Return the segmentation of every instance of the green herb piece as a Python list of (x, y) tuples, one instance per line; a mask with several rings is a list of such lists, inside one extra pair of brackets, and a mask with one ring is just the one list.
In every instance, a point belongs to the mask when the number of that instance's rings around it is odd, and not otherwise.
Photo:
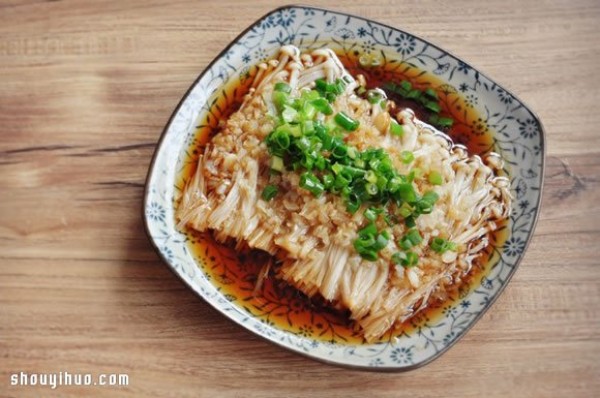
[(409, 164), (414, 161), (414, 156), (413, 152), (409, 151), (402, 151), (400, 155), (400, 157), (401, 161), (405, 164)]
[(433, 170), (435, 171), (431, 171), (428, 175), (428, 181), (433, 185), (441, 185), (443, 182), (443, 178), (441, 174), (437, 171)]
[(300, 182), (300, 187), (301, 187), (307, 190), (317, 197), (321, 195), (325, 189), (324, 185), (321, 182), (315, 175), (309, 172), (306, 172), (301, 175)]
[(341, 111), (334, 116), (334, 119), (337, 124), (344, 129), (348, 131), (355, 131), (359, 126), (359, 121), (352, 118), (345, 113), (346, 112)]
[(440, 254), (442, 254), (447, 251), (449, 250), (451, 251), (455, 251), (457, 247), (458, 246), (454, 243), (442, 238), (436, 237), (431, 241), (430, 245), (431, 249)]
[(278, 92), (282, 92), (287, 94), (291, 93), (292, 89), (291, 89), (290, 85), (284, 82), (276, 82), (274, 86), (274, 91)]
[(398, 136), (402, 136), (404, 134), (403, 127), (403, 126), (399, 124), (396, 120), (392, 118), (391, 121), (390, 126), (390, 130), (391, 134)]
[(278, 191), (278, 187), (275, 185), (267, 185), (263, 190), (261, 195), (262, 199), (266, 201), (270, 201), (272, 199), (277, 195)]

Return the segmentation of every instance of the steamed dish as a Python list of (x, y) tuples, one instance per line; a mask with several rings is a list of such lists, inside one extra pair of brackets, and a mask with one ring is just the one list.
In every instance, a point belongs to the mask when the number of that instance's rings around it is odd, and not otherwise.
[(350, 76), (333, 51), (325, 48), (302, 54), (296, 47), (286, 46), (280, 49), (278, 58), (260, 65), (252, 86), (240, 108), (225, 121), (199, 157), (196, 172), (184, 190), (177, 211), (179, 227), (212, 232), (218, 241), (235, 241), (240, 249), (260, 249), (272, 255), (273, 260), (264, 266), (272, 268), (276, 276), (311, 297), (320, 296), (334, 307), (347, 310), (368, 341), (374, 341), (390, 329), (424, 309), (433, 300), (444, 299), (449, 290), (459, 285), (477, 258), (489, 244), (488, 237), (508, 215), (510, 207), (509, 181), (497, 175), (503, 164), (498, 155), (470, 156), (464, 147), (454, 145), (448, 137), (417, 118), (411, 110), (399, 108), (379, 89), (367, 90), (363, 76)]

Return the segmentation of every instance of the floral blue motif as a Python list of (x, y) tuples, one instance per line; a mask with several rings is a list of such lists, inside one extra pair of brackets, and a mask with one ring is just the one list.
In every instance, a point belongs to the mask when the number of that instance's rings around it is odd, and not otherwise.
[(152, 201), (148, 207), (147, 207), (145, 212), (147, 217), (155, 221), (165, 222), (165, 210), (163, 206), (162, 206), (158, 203), (154, 201), (153, 202)]
[(523, 253), (526, 243), (519, 237), (510, 236), (507, 240), (504, 245), (504, 251), (508, 256), (513, 257), (517, 256)]
[(282, 26), (287, 27), (291, 25), (296, 17), (296, 10), (294, 9), (285, 9), (280, 11), (278, 16), (277, 19), (277, 23)]
[(538, 134), (539, 128), (537, 121), (533, 119), (528, 119), (524, 121), (519, 121), (520, 126), (519, 128), (521, 136), (525, 138), (532, 138)]
[(395, 47), (397, 51), (404, 55), (408, 55), (414, 51), (416, 46), (416, 41), (414, 37), (405, 33), (401, 33), (395, 40)]
[(411, 364), (413, 361), (413, 357), (412, 348), (400, 347), (402, 348), (397, 348), (392, 350), (390, 354), (390, 356), (391, 360), (399, 364)]

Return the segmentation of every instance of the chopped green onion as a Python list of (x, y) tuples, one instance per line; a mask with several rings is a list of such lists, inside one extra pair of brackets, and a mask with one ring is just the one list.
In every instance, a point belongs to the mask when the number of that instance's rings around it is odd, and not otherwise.
[(429, 123), (438, 127), (445, 128), (449, 128), (453, 126), (454, 121), (452, 118), (446, 117), (442, 117), (435, 114), (430, 116), (428, 120)]
[(376, 212), (373, 209), (369, 208), (364, 211), (364, 215), (366, 219), (372, 222), (376, 220), (377, 216)]
[(441, 111), (441, 107), (440, 106), (437, 102), (431, 101), (426, 101), (424, 105), (427, 109), (435, 113), (439, 113)]
[(365, 185), (365, 189), (369, 195), (373, 196), (377, 194), (379, 190), (376, 184), (370, 183), (368, 183)]
[(325, 170), (325, 169), (327, 165), (327, 161), (322, 155), (318, 155), (315, 161), (314, 162), (315, 167), (319, 170), (321, 171)]
[(310, 192), (315, 196), (320, 196), (325, 189), (324, 185), (320, 181), (313, 173), (306, 172), (301, 175), (300, 183), (300, 187), (304, 188)]
[(288, 105), (283, 105), (283, 110), (281, 114), (282, 118), (285, 122), (290, 123), (296, 121), (298, 117), (298, 111), (292, 107)]
[(273, 103), (274, 103), (278, 110), (282, 110), (284, 106), (288, 104), (289, 102), (289, 95), (286, 93), (278, 91), (274, 91), (272, 99), (273, 99)]
[(355, 131), (359, 126), (359, 121), (352, 118), (342, 111), (338, 113), (337, 113), (334, 118), (335, 122), (341, 127), (348, 131)]
[(406, 91), (407, 91), (411, 90), (412, 86), (412, 84), (408, 81), (404, 80), (400, 82), (400, 88), (401, 88)]
[(392, 262), (397, 265), (400, 265), (406, 268), (414, 267), (418, 262), (418, 255), (410, 250), (405, 252), (397, 252), (392, 255)]
[(351, 181), (341, 174), (337, 174), (335, 178), (333, 186), (338, 192), (349, 185)]
[(333, 184), (334, 183), (334, 179), (333, 175), (329, 173), (326, 173), (322, 175), (321, 179), (325, 189), (329, 189)]
[(290, 85), (284, 82), (277, 82), (274, 86), (274, 91), (278, 92), (282, 92), (287, 94), (291, 93), (292, 89), (291, 89)]
[(440, 254), (441, 254), (449, 250), (451, 251), (455, 251), (457, 246), (456, 244), (447, 240), (442, 238), (436, 237), (431, 241), (430, 245), (431, 249)]
[(283, 131), (275, 131), (272, 138), (273, 140), (281, 149), (286, 150), (289, 148), (290, 144), (290, 136), (286, 133)]
[(438, 126), (444, 128), (448, 128), (452, 127), (454, 121), (452, 118), (446, 117), (439, 117), (437, 123)]
[(437, 100), (438, 100), (438, 96), (436, 91), (435, 90), (431, 88), (427, 88), (424, 92), (425, 95), (432, 99)]
[(343, 80), (342, 80), (338, 78), (335, 83), (332, 84), (328, 86), (327, 91), (333, 93), (337, 95), (342, 94), (346, 86), (346, 85)]
[(402, 249), (407, 250), (408, 250), (413, 247), (413, 245), (411, 241), (405, 236), (399, 240), (398, 244)]
[(373, 250), (362, 250), (364, 251), (359, 251), (359, 255), (364, 259), (370, 261), (376, 261), (378, 257), (377, 254), (377, 252)]
[(283, 172), (284, 168), (284, 163), (282, 158), (278, 156), (272, 156), (270, 160), (270, 169), (279, 172)]
[(421, 200), (423, 201), (427, 201), (428, 203), (435, 204), (439, 198), (439, 196), (436, 192), (432, 191), (427, 191), (423, 196)]
[(407, 252), (406, 253), (406, 262), (402, 264), (403, 266), (408, 268), (416, 266), (418, 263), (418, 256), (415, 252), (409, 251)]
[(266, 201), (270, 201), (272, 199), (277, 195), (278, 191), (278, 187), (275, 185), (267, 185), (263, 190), (261, 195), (262, 199)]
[(422, 93), (420, 90), (416, 89), (411, 89), (405, 96), (406, 98), (411, 99), (418, 99), (421, 97)]
[(441, 174), (437, 171), (433, 170), (435, 171), (431, 171), (428, 176), (428, 181), (433, 185), (440, 185), (443, 183), (443, 179)]
[(366, 236), (370, 235), (374, 236), (377, 232), (377, 230), (376, 225), (372, 222), (362, 229), (358, 231), (358, 235), (362, 237), (362, 236)]
[(352, 179), (360, 177), (364, 177), (366, 173), (364, 170), (356, 167), (350, 166), (343, 166), (342, 172), (346, 175), (352, 178)]
[(334, 158), (338, 158), (339, 159), (343, 158), (347, 155), (348, 149), (348, 147), (344, 145), (341, 145), (334, 147), (332, 152), (331, 154)]
[(405, 164), (409, 164), (414, 161), (414, 156), (413, 152), (409, 151), (402, 151), (400, 155), (400, 157), (401, 161)]
[(376, 236), (375, 242), (371, 247), (373, 250), (378, 251), (382, 249), (387, 246), (388, 243), (390, 238), (389, 234), (387, 231), (383, 231)]
[(346, 206), (349, 213), (354, 214), (360, 207), (362, 202), (361, 201), (359, 197), (354, 193), (350, 193), (347, 198), (346, 201)]
[(315, 82), (315, 86), (318, 91), (326, 91), (327, 86), (327, 82), (323, 79), (317, 79)]
[(416, 167), (415, 167), (409, 172), (408, 179), (411, 182), (415, 180), (415, 179), (419, 179), (422, 176), (423, 172), (420, 168)]
[(402, 136), (404, 132), (403, 129), (402, 125), (399, 124), (396, 120), (392, 118), (391, 120), (390, 127), (390, 132), (394, 135), (398, 136)]
[(419, 245), (423, 239), (419, 232), (416, 228), (412, 228), (398, 241), (399, 245), (402, 249), (406, 250), (410, 249), (415, 246)]
[(423, 241), (423, 239), (419, 232), (416, 228), (413, 228), (409, 230), (405, 236), (412, 244), (414, 246), (418, 245), (419, 244)]
[(409, 228), (413, 228), (417, 225), (416, 224), (414, 217), (406, 217), (405, 220), (405, 225)]
[(372, 170), (368, 170), (365, 174), (364, 179), (369, 182), (372, 183), (376, 183), (378, 178), (377, 179), (377, 174)]
[(413, 212), (413, 208), (406, 202), (404, 202), (400, 207), (398, 210), (398, 213), (401, 217), (406, 218), (410, 216)]
[(315, 106), (310, 102), (304, 102), (301, 113), (300, 114), (302, 119), (306, 121), (311, 121), (312, 123), (312, 119), (316, 116), (317, 110)]
[(318, 111), (326, 115), (330, 115), (333, 114), (333, 110), (327, 99), (323, 98), (314, 99), (311, 103)]
[(315, 131), (314, 122), (311, 120), (305, 120), (302, 124), (302, 133), (306, 135), (312, 135)]
[(372, 104), (377, 104), (385, 98), (380, 90), (369, 90), (367, 93), (367, 98), (368, 102)]
[(418, 214), (428, 214), (432, 212), (434, 204), (440, 198), (436, 193), (432, 191), (427, 191), (423, 196), (416, 204), (416, 210)]
[(372, 247), (376, 242), (376, 240), (374, 236), (370, 234), (369, 235), (359, 236), (360, 237), (353, 242), (355, 248), (359, 249), (368, 248)]
[(348, 157), (352, 159), (356, 159), (358, 155), (358, 150), (354, 147), (348, 147), (347, 149), (347, 153)]
[(397, 252), (392, 255), (391, 259), (394, 264), (399, 265), (406, 261), (406, 254), (403, 252)]
[(412, 184), (408, 183), (402, 183), (404, 184), (399, 184), (398, 189), (398, 196), (399, 194), (401, 200), (411, 203), (416, 201), (417, 199), (417, 195)]

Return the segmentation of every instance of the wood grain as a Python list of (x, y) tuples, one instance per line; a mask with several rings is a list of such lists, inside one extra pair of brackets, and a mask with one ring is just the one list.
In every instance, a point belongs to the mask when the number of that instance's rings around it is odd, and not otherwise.
[[(474, 328), (448, 353), (424, 368), (405, 374), (381, 374), (348, 370), (318, 363), (271, 345), (225, 319), (186, 288), (155, 255), (142, 229), (141, 208), (144, 180), (156, 142), (176, 103), (202, 69), (245, 27), (277, 5), (271, 1), (51, 1), (6, 1), (0, 6), (0, 397), (62, 396), (269, 397), (293, 396), (470, 397), (600, 397), (600, 265), (598, 254), (600, 231), (600, 112), (596, 109), (600, 101), (600, 3), (594, 0), (529, 2), (516, 0), (464, 1), (345, 2), (343, 6), (305, 1), (365, 16), (413, 32), (459, 55), (518, 95), (539, 114), (547, 131), (547, 165), (542, 214), (534, 238), (523, 263), (501, 298)], [(18, 372), (129, 373), (129, 387), (12, 387), (9, 376)]]

